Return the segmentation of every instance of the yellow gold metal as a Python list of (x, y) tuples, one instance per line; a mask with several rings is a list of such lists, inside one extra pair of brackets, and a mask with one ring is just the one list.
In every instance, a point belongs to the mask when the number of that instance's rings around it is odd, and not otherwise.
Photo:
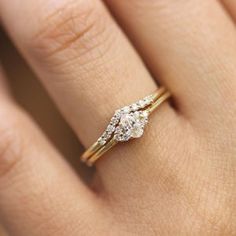
[(101, 145), (97, 142), (95, 142), (90, 148), (85, 151), (81, 157), (81, 160), (84, 162), (86, 162), (87, 159), (95, 154), (101, 147)]
[(112, 148), (112, 147), (118, 143), (118, 141), (116, 141), (113, 137), (111, 140), (96, 152), (95, 152), (93, 156), (91, 156), (91, 158), (86, 161), (88, 162), (86, 162), (88, 166), (92, 166), (95, 161), (99, 159), (102, 155)]
[(153, 102), (155, 103), (151, 104), (151, 106), (146, 109), (147, 112), (151, 114), (154, 110), (158, 107), (166, 100), (172, 95), (167, 91), (168, 92), (166, 92), (160, 97), (155, 101)]
[[(119, 142), (113, 137), (109, 140), (103, 145), (101, 145), (98, 141), (93, 144), (90, 148), (85, 151), (81, 157), (81, 160), (87, 164), (88, 166), (92, 166), (99, 158), (114, 146)], [(150, 95), (152, 97), (153, 101), (150, 105), (143, 109), (143, 111), (147, 111), (150, 114), (165, 101), (172, 95), (163, 87), (161, 87), (154, 93)]]

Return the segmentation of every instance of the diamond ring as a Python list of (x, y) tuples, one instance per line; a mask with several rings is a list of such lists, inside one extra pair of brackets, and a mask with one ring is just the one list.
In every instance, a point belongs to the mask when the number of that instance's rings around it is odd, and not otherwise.
[(123, 142), (127, 141), (131, 139), (138, 138), (142, 136), (146, 125), (148, 122), (148, 118), (151, 113), (160, 105), (170, 97), (170, 94), (165, 88), (161, 87), (154, 93), (128, 106), (126, 106), (116, 111), (110, 121), (106, 129), (103, 133), (93, 145), (85, 151), (81, 157), (81, 160), (87, 164), (88, 166), (92, 166), (100, 157), (115, 145), (119, 142)]

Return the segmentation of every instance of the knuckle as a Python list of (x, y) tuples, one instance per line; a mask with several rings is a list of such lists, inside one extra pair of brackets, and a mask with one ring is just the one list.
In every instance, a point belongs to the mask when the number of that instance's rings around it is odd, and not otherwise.
[(39, 28), (30, 41), (33, 43), (33, 49), (41, 60), (50, 59), (52, 56), (55, 63), (55, 58), (58, 59), (58, 64), (75, 59), (100, 46), (109, 34), (105, 34), (106, 28), (106, 20), (104, 20), (103, 8), (100, 5), (96, 4), (92, 1), (86, 1), (72, 1), (58, 9), (49, 15), (45, 16)]

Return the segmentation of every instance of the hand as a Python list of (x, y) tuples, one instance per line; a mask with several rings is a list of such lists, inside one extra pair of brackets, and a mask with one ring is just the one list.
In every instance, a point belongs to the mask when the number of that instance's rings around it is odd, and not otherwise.
[[(11, 236), (21, 236), (127, 235), (236, 235), (236, 45), (236, 30), (234, 24), (236, 17), (236, 3), (232, 0), (217, 1), (211, 0), (171, 1), (160, 1), (132, 0), (128, 1), (108, 0), (104, 3), (98, 0), (37, 0), (0, 0), (0, 13), (1, 21), (17, 46), (34, 69), (86, 149), (98, 138), (116, 109), (133, 102), (155, 91), (158, 83), (164, 85), (172, 92), (172, 104), (165, 102), (150, 118), (150, 122), (142, 138), (117, 146), (96, 163), (96, 174), (91, 188), (85, 185), (72, 170), (63, 158), (47, 140), (32, 119), (14, 103), (8, 94), (1, 75), (0, 113), (0, 217)], [(108, 6), (113, 15), (108, 14)]]

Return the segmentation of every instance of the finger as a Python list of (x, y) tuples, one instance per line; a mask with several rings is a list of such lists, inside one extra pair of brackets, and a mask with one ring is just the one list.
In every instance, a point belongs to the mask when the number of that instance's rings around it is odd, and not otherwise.
[(108, 4), (126, 30), (157, 78), (166, 83), (174, 95), (180, 108), (188, 116), (205, 122), (208, 127), (212, 122), (212, 117), (230, 109), (230, 105), (235, 100), (235, 96), (234, 92), (236, 87), (235, 77), (236, 69), (235, 63), (236, 49), (236, 35), (234, 27), (231, 21), (218, 2), (213, 0), (207, 1), (202, 0), (180, 1), (147, 1), (143, 0), (133, 1), (106, 0)]
[[(1, 94), (0, 105), (0, 132), (1, 136), (0, 141), (0, 218), (10, 235), (33, 235), (72, 235), (72, 231), (83, 232), (89, 225), (86, 224), (86, 217), (94, 217), (89, 213), (95, 209), (95, 203), (91, 193), (87, 189), (78, 179), (71, 169), (49, 143), (29, 117), (20, 110), (8, 97)], [(2, 75), (0, 75), (0, 81), (2, 81)]]
[[(17, 0), (10, 1), (2, 0), (0, 4), (2, 10), (1, 14), (4, 24), (26, 56), (34, 67), (53, 96), (85, 146), (92, 144), (100, 135), (116, 109), (133, 102), (152, 92), (157, 88), (155, 83), (134, 50), (99, 0), (64, 1), (41, 0), (36, 3), (29, 0), (24, 2)], [(127, 171), (127, 163), (137, 162), (136, 153), (129, 151), (122, 154), (128, 157), (117, 163), (104, 160), (99, 167), (103, 176), (112, 172), (118, 176)], [(176, 119), (176, 114), (166, 103), (163, 107), (163, 112), (159, 113), (165, 123)], [(160, 123), (154, 127), (160, 130)], [(27, 22), (28, 27), (24, 27)], [(15, 21), (16, 17), (20, 20)]]

